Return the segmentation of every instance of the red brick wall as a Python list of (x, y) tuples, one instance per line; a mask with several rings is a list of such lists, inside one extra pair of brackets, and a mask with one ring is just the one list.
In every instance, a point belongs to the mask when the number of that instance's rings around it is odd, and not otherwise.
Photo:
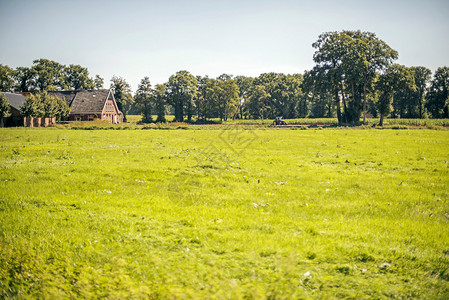
[(24, 120), (24, 126), (27, 127), (46, 127), (51, 126), (56, 124), (56, 119), (54, 118), (41, 118), (25, 117)]
[(118, 111), (112, 99), (108, 99), (103, 110), (101, 117), (102, 120), (108, 120), (113, 123), (121, 123), (122, 121)]

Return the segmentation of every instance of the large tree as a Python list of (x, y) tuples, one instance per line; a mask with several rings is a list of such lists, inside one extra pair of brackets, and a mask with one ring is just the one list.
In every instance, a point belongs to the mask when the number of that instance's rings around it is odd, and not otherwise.
[(3, 119), (4, 117), (8, 117), (10, 111), (10, 107), (8, 101), (6, 97), (3, 93), (0, 93), (0, 127), (2, 127), (4, 126)]
[(156, 84), (152, 92), (152, 100), (157, 117), (156, 122), (166, 122), (165, 116), (166, 108), (166, 86), (163, 84)]
[(213, 116), (214, 110), (211, 106), (214, 99), (213, 94), (213, 87), (212, 87), (214, 80), (209, 78), (208, 76), (197, 76), (197, 93), (195, 99), (195, 104), (198, 120), (206, 121), (208, 118)]
[(333, 88), (330, 82), (328, 77), (323, 74), (319, 72), (314, 72), (317, 70), (315, 68), (310, 71), (306, 71), (304, 75), (304, 79), (301, 85), (302, 90), (304, 94), (305, 102), (311, 104), (310, 112), (310, 116), (315, 118), (334, 117), (334, 113), (335, 107), (333, 99), (332, 92)]
[(111, 79), (111, 83), (110, 88), (113, 89), (114, 93), (114, 97), (117, 103), (118, 108), (122, 112), (124, 117), (124, 121), (126, 122), (126, 115), (131, 107), (134, 101), (132, 96), (131, 93), (131, 89), (130, 85), (126, 82), (126, 80), (121, 77), (115, 76), (114, 75)]
[(243, 76), (237, 76), (236, 75), (235, 80), (239, 88), (239, 96), (240, 98), (239, 109), (238, 113), (240, 118), (243, 118), (243, 110), (244, 104), (248, 99), (247, 95), (249, 90), (253, 84), (255, 78)]
[(285, 97), (287, 97), (287, 105), (286, 112), (284, 116), (287, 118), (303, 118), (307, 116), (309, 112), (308, 102), (302, 90), (302, 83), (304, 79), (302, 74), (295, 74), (291, 75), (287, 75), (284, 77), (286, 89)]
[(186, 113), (190, 122), (191, 120), (195, 106), (194, 102), (197, 92), (197, 79), (191, 74), (188, 71), (182, 70), (171, 76), (170, 77), (168, 82), (166, 85), (166, 91), (167, 97), (169, 104), (174, 107), (175, 115), (175, 121), (183, 122)]
[(240, 98), (239, 97), (239, 89), (237, 84), (235, 80), (229, 79), (224, 80), (219, 80), (217, 81), (215, 93), (217, 94), (217, 109), (218, 117), (222, 120), (226, 120), (234, 115), (237, 111), (239, 103)]
[(95, 78), (93, 80), (93, 85), (95, 90), (98, 90), (103, 89), (104, 81), (104, 80), (101, 76), (97, 75), (95, 75)]
[(411, 89), (404, 89), (400, 91), (395, 93), (393, 105), (394, 109), (394, 115), (403, 118), (422, 118), (423, 116), (424, 106), (423, 108), (425, 93), (427, 89), (427, 85), (430, 80), (431, 75), (431, 71), (429, 69), (422, 67), (408, 67), (407, 69), (412, 73), (414, 80), (416, 86)]
[[(358, 83), (359, 87), (358, 88), (363, 96), (363, 102), (362, 106), (363, 112), (363, 122), (366, 123), (367, 99), (367, 90), (372, 86), (373, 82), (376, 77), (378, 72), (385, 70), (398, 57), (398, 53), (382, 40), (376, 37), (375, 33), (356, 31), (343, 31), (349, 38), (347, 40), (349, 44), (347, 52), (343, 59), (344, 66), (346, 70), (346, 76), (355, 78), (353, 82)], [(359, 118), (360, 113), (357, 110), (355, 118)]]
[(264, 73), (254, 79), (253, 84), (257, 86), (258, 85), (264, 86), (264, 89), (269, 96), (266, 100), (264, 110), (265, 112), (264, 117), (273, 118), (280, 116), (287, 118), (296, 118), (301, 112), (301, 116), (308, 113), (303, 111), (308, 109), (304, 107), (303, 99), (304, 100), (301, 88), (301, 84), (303, 79), (301, 74), (287, 75), (280, 73)]
[(33, 87), (31, 82), (33, 75), (31, 72), (30, 68), (24, 67), (17, 67), (15, 71), (14, 78), (15, 82), (15, 86), (14, 90), (17, 92), (28, 92), (32, 91)]
[(378, 90), (380, 94), (378, 102), (378, 108), (380, 115), (380, 120), (379, 125), (383, 126), (384, 117), (388, 115), (391, 111), (391, 107), (395, 93), (400, 93), (409, 90), (415, 91), (416, 89), (415, 83), (412, 71), (408, 68), (402, 65), (394, 64), (387, 68), (387, 69), (384, 73), (380, 75), (379, 79), (376, 84)]
[(33, 60), (33, 65), (30, 69), (31, 78), (30, 79), (30, 84), (29, 88), (31, 92), (39, 92), (55, 90), (64, 90), (68, 88), (65, 81), (65, 66), (55, 61), (46, 59), (39, 59), (34, 61)]
[(249, 89), (248, 94), (248, 98), (246, 102), (245, 100), (244, 107), (245, 111), (247, 111), (250, 116), (255, 119), (265, 119), (269, 113), (270, 108), (269, 103), (270, 94), (266, 90), (264, 85), (258, 84), (260, 85), (254, 85)]
[(426, 93), (428, 84), (430, 81), (432, 73), (431, 70), (425, 67), (421, 66), (416, 66), (418, 67), (411, 67), (414, 76), (416, 87), (416, 93), (415, 97), (417, 98), (418, 114), (419, 118), (423, 118), (424, 116), (425, 94)]
[(142, 117), (142, 122), (147, 123), (152, 123), (152, 111), (153, 101), (151, 84), (149, 78), (150, 77), (144, 77), (141, 81), (136, 92), (134, 99), (137, 109), (141, 113)]
[[(389, 47), (385, 42), (376, 37), (375, 33), (356, 31), (344, 31), (340, 32), (329, 32), (321, 34), (318, 39), (312, 46), (317, 49), (314, 55), (314, 60), (317, 64), (314, 68), (314, 73), (321, 73), (320, 77), (331, 83), (334, 100), (337, 107), (337, 115), (340, 126), (342, 122), (341, 107), (341, 99), (345, 102), (348, 100), (348, 105), (344, 105), (344, 112), (346, 120), (348, 119), (352, 123), (358, 123), (362, 112), (365, 122), (367, 106), (367, 94), (372, 86), (377, 72), (384, 70), (397, 58), (397, 52)], [(346, 99), (345, 94), (351, 94), (350, 98)]]
[(342, 38), (340, 33), (336, 32), (328, 32), (320, 35), (317, 41), (311, 45), (317, 49), (313, 55), (313, 59), (316, 64), (312, 71), (314, 74), (321, 74), (316, 78), (321, 78), (329, 82), (332, 89), (332, 93), (335, 104), (336, 103), (338, 124), (342, 125), (341, 102), (339, 94), (340, 88), (342, 84), (344, 71), (343, 62), (344, 55), (346, 54), (347, 50), (345, 39)]
[(199, 119), (204, 121), (208, 118), (216, 117), (222, 120), (226, 120), (233, 117), (238, 111), (240, 100), (238, 87), (236, 81), (229, 76), (224, 76), (222, 75), (216, 79), (211, 79), (207, 77), (197, 77), (198, 82), (197, 86), (198, 90), (195, 102), (198, 118)]
[(434, 118), (449, 118), (449, 67), (445, 66), (437, 69), (432, 80), (427, 97), (427, 101), (426, 106), (428, 110)]
[(14, 88), (14, 77), (15, 73), (14, 70), (9, 67), (10, 66), (0, 64), (0, 91), (7, 92), (12, 92)]
[(64, 77), (65, 88), (71, 90), (89, 90), (94, 88), (93, 79), (89, 78), (89, 74), (88, 69), (83, 67), (79, 65), (74, 65), (72, 64), (65, 68), (65, 79)]

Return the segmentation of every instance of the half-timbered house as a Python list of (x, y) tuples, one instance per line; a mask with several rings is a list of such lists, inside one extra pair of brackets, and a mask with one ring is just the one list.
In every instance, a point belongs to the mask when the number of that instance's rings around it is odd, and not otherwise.
[(113, 94), (112, 90), (108, 89), (101, 89), (99, 90), (90, 90), (68, 91), (57, 91), (47, 92), (50, 94), (58, 97), (65, 101), (71, 110), (69, 117), (69, 120), (74, 121), (90, 121), (95, 119), (108, 120), (113, 123), (121, 123), (123, 120), (123, 113), (119, 110)]

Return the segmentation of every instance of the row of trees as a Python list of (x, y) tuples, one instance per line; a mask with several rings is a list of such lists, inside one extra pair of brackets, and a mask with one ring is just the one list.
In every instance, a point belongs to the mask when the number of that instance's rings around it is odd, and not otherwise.
[[(113, 76), (111, 83), (119, 109), (123, 112), (126, 120), (126, 114), (140, 112), (144, 122), (164, 122), (166, 112), (174, 114), (176, 121), (192, 120), (205, 121), (214, 117), (223, 120), (230, 118), (247, 118), (262, 119), (280, 116), (287, 118), (312, 117), (337, 117), (340, 124), (358, 124), (365, 121), (368, 116), (380, 117), (382, 123), (384, 117), (421, 118), (448, 118), (449, 94), (449, 67), (438, 68), (432, 79), (432, 72), (424, 67), (408, 67), (394, 63), (399, 54), (373, 33), (357, 31), (324, 32), (312, 46), (316, 49), (313, 58), (315, 65), (312, 69), (301, 74), (264, 73), (257, 77), (234, 76), (226, 74), (213, 78), (192, 75), (187, 71), (180, 71), (170, 77), (166, 83), (152, 86), (148, 77), (142, 79), (133, 97), (130, 85), (121, 77)], [(104, 80), (96, 74), (95, 79), (90, 78), (87, 69), (77, 65), (64, 66), (56, 62), (44, 59), (35, 60), (31, 68), (18, 68), (14, 70), (6, 66), (0, 65), (0, 87), (1, 91), (40, 92), (49, 90), (86, 89), (102, 88)], [(157, 115), (156, 121), (151, 117)]]
[(263, 119), (281, 116), (288, 118), (319, 117), (337, 117), (340, 124), (358, 124), (366, 121), (367, 116), (380, 117), (381, 125), (385, 116), (408, 118), (448, 118), (449, 67), (438, 68), (432, 81), (430, 70), (424, 67), (407, 67), (397, 64), (390, 64), (381, 72), (376, 72), (372, 78), (366, 81), (358, 79), (335, 81), (330, 71), (322, 73), (316, 68), (303, 74), (286, 75), (281, 73), (265, 73), (255, 78), (240, 76), (235, 77), (224, 74), (215, 79), (192, 75), (186, 71), (180, 71), (170, 77), (169, 81), (152, 89), (148, 77), (142, 79), (134, 99), (136, 108), (142, 113), (144, 122), (152, 122), (152, 114), (158, 114), (156, 122), (165, 120), (164, 115), (167, 107), (171, 108), (176, 121), (186, 120), (191, 121), (194, 115), (200, 122), (212, 118), (219, 118), (223, 120), (230, 118), (241, 118)]
[(29, 92), (34, 93), (47, 91), (64, 90), (99, 89), (103, 88), (104, 79), (97, 75), (93, 78), (89, 77), (88, 69), (79, 65), (72, 65), (67, 66), (51, 60), (45, 59), (40, 59), (33, 61), (32, 67), (18, 67), (14, 70), (8, 66), (0, 64), (0, 91), (7, 92)]
[[(384, 118), (389, 116), (405, 118), (448, 118), (449, 96), (449, 67), (442, 67), (437, 69), (432, 80), (432, 72), (426, 67), (408, 67), (393, 63), (398, 57), (398, 53), (373, 33), (357, 31), (324, 32), (312, 46), (316, 49), (313, 59), (316, 64), (311, 70), (301, 74), (286, 75), (281, 73), (265, 73), (256, 78), (223, 74), (215, 79), (199, 76), (195, 77), (186, 71), (181, 71), (172, 76), (165, 85), (165, 93), (160, 85), (157, 90), (160, 107), (162, 99), (174, 109), (175, 119), (182, 122), (185, 116), (190, 121), (195, 114), (200, 121), (210, 118), (226, 119), (232, 117), (261, 119), (282, 116), (286, 118), (308, 117), (337, 117), (339, 124), (359, 124), (366, 121), (367, 116), (380, 117), (381, 126)], [(141, 83), (136, 95), (137, 103), (145, 112), (143, 116), (150, 116), (151, 107), (156, 105), (149, 82), (147, 77)], [(142, 97), (142, 87), (144, 82), (146, 97)], [(147, 117), (143, 118), (147, 121), (152, 121)]]
[(39, 117), (52, 118), (54, 117), (58, 120), (62, 120), (67, 119), (70, 113), (70, 109), (66, 103), (61, 99), (59, 97), (50, 95), (45, 92), (40, 93), (32, 94), (27, 96), (24, 104), (21, 109), (23, 115), (30, 117)]
[(152, 88), (148, 76), (141, 80), (134, 98), (136, 108), (142, 113), (144, 122), (152, 122), (152, 115), (157, 114), (157, 121), (164, 121), (167, 107), (171, 109), (176, 121), (192, 121), (194, 116), (201, 122), (207, 122), (208, 119), (217, 118), (224, 120), (231, 118), (253, 118), (257, 119), (272, 118), (279, 115), (283, 115), (287, 118), (304, 117), (308, 115), (308, 104), (301, 91), (302, 75), (298, 74), (292, 75), (287, 75), (276, 73), (270, 73), (262, 74), (256, 78), (224, 74), (214, 79), (207, 76), (194, 76), (184, 69), (171, 76), (166, 84), (159, 84)]

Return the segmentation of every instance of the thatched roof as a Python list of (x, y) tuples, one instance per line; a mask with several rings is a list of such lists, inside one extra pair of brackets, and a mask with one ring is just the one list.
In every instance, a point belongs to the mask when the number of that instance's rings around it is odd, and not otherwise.
[(110, 92), (110, 89), (102, 89), (100, 90), (91, 90), (69, 91), (65, 91), (49, 92), (50, 96), (51, 95), (57, 96), (62, 99), (68, 104), (71, 109), (71, 114), (86, 114), (90, 113), (95, 114), (101, 113)]
[(70, 107), (74, 98), (76, 94), (76, 91), (52, 91), (48, 92), (49, 95), (56, 96), (65, 101), (68, 106)]

